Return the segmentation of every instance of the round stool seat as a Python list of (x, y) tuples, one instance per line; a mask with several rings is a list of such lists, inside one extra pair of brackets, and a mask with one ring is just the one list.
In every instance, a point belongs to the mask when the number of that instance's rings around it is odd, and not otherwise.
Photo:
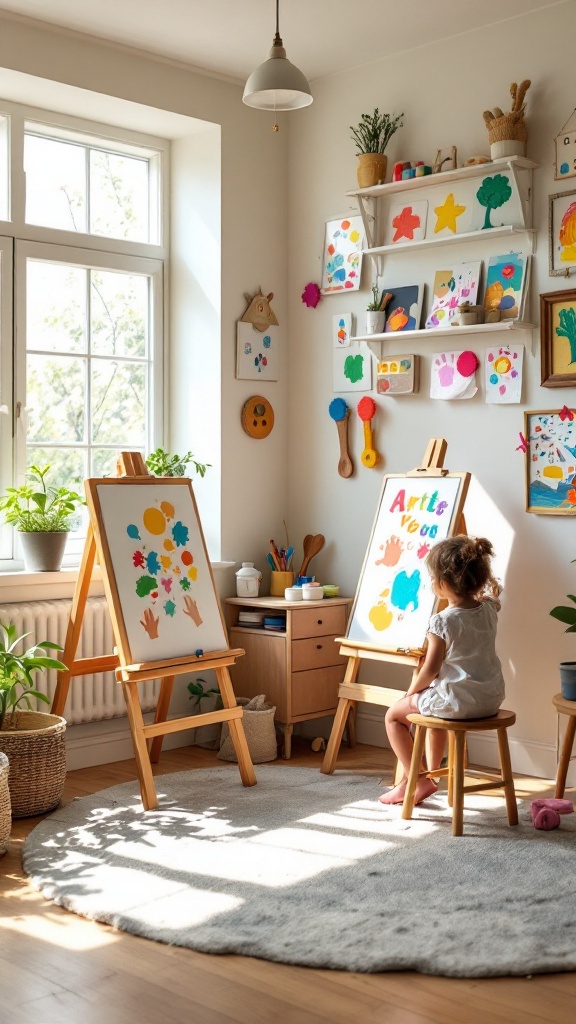
[[(435, 716), (425, 716), (418, 713), (411, 713), (407, 717), (414, 724), (424, 725), (428, 728), (440, 728), (457, 732), (487, 731), (503, 727), (507, 728), (515, 724), (516, 716), (514, 712), (500, 709), (495, 715), (479, 719), (446, 719)], [(573, 713), (576, 714), (576, 705)]]

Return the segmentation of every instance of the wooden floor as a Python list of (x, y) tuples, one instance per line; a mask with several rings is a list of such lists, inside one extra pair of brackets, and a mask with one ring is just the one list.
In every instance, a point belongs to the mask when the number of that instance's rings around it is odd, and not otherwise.
[[(56, 907), (30, 888), (21, 870), (21, 843), (39, 819), (15, 820), (8, 852), (0, 861), (0, 1020), (9, 1024), (277, 1024), (450, 1024), (536, 1024), (573, 1024), (576, 1020), (576, 974), (541, 975), (530, 978), (450, 979), (407, 973), (367, 974), (307, 969), (236, 956), (213, 956), (151, 942), (86, 920)], [(136, 778), (134, 761), (128, 761), (68, 773), (64, 802)], [(165, 753), (155, 773), (222, 764), (211, 751), (190, 747)], [(343, 748), (339, 764), (372, 771), (382, 769), (384, 778), (391, 776), (390, 754), (379, 748), (359, 746), (353, 752)], [(323, 755), (312, 753), (308, 742), (296, 739), (291, 762), (281, 762), (289, 773), (292, 766), (319, 766)], [(552, 795), (552, 789), (545, 781), (518, 777), (517, 796)], [(558, 879), (559, 886), (572, 885), (572, 880)]]

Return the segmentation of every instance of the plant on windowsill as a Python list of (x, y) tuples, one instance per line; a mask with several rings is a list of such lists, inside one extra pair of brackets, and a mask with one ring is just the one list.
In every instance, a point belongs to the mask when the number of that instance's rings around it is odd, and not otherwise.
[(384, 154), (385, 149), (392, 137), (403, 124), (403, 112), (394, 118), (387, 113), (381, 115), (376, 107), (372, 115), (362, 113), (360, 123), (355, 127), (349, 126), (358, 152), (359, 164), (357, 171), (358, 183), (361, 188), (379, 184), (385, 181), (387, 167), (387, 158)]
[(203, 477), (210, 465), (197, 462), (193, 457), (193, 453), (189, 451), (184, 455), (172, 454), (159, 447), (148, 455), (145, 461), (148, 468), (153, 475), (160, 477), (181, 477), (185, 475), (186, 468), (189, 463), (192, 463), (197, 474)]
[[(561, 691), (563, 698), (570, 700), (576, 700), (576, 661), (560, 663), (560, 669)], [(573, 606), (556, 606), (550, 611), (550, 615), (567, 626), (565, 633), (576, 633), (576, 595), (568, 594), (568, 599), (573, 602)]]
[(52, 466), (39, 467), (33, 464), (27, 474), (27, 482), (18, 487), (7, 487), (5, 496), (0, 499), (0, 510), (3, 514), (6, 524), (14, 526), (19, 533), (24, 555), (25, 568), (29, 571), (59, 571), (61, 565), (68, 534), (75, 527), (79, 509), (87, 503), (80, 494), (66, 487), (58, 487), (47, 482), (47, 476)]
[(50, 704), (49, 698), (34, 687), (33, 672), (50, 670), (65, 671), (66, 667), (62, 662), (51, 656), (50, 652), (63, 650), (59, 644), (44, 640), (19, 653), (17, 649), (29, 634), (18, 636), (15, 625), (0, 623), (0, 749), (9, 759), (9, 775), (8, 784), (13, 818), (45, 813), (57, 806), (61, 799), (66, 773), (66, 757), (64, 741), (66, 722), (59, 716), (34, 710), (31, 698)]

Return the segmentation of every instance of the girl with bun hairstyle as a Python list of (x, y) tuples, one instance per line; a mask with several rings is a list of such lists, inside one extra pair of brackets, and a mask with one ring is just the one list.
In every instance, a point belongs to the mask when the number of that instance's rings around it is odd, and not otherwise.
[[(443, 718), (468, 719), (488, 717), (496, 714), (504, 699), (505, 688), (501, 665), (495, 649), (500, 588), (491, 573), (492, 544), (485, 538), (455, 536), (438, 543), (430, 552), (426, 561), (434, 594), (447, 604), (444, 609), (431, 617), (428, 629), (426, 650), (418, 672), (405, 695), (389, 708), (385, 718), (388, 737), (393, 750), (404, 769), (404, 776), (399, 784), (378, 798), (385, 804), (402, 804), (412, 755), (413, 743), (407, 715), (413, 713)], [(446, 745), (446, 732), (432, 729), (430, 733), (430, 770), (440, 767)], [(437, 784), (433, 779), (422, 777), (417, 782), (415, 804), (436, 792)]]

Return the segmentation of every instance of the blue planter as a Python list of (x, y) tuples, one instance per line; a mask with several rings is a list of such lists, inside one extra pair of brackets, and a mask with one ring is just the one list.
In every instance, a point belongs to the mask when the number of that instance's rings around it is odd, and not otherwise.
[(563, 698), (576, 701), (576, 662), (566, 662), (560, 664), (561, 693)]

